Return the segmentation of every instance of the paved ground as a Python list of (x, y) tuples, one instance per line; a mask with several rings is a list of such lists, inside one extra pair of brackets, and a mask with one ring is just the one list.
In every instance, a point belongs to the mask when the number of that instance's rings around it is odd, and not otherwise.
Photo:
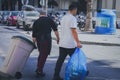
[[(120, 52), (120, 46), (113, 46), (95, 45), (89, 45), (83, 44), (83, 48), (82, 48), (85, 53), (87, 57), (87, 62), (88, 68), (90, 71), (90, 73), (86, 80), (120, 80), (120, 75), (119, 77), (120, 71)], [(54, 71), (55, 64), (58, 57), (58, 46), (54, 40), (53, 41), (53, 45), (52, 49), (51, 54), (48, 58), (44, 69), (44, 72), (46, 72), (46, 77), (44, 78), (36, 78), (35, 75), (36, 64), (37, 62), (38, 51), (36, 50), (33, 51), (26, 64), (25, 67), (22, 72), (23, 74), (23, 78), (19, 80), (52, 80), (52, 78)], [(10, 40), (11, 40), (10, 38), (15, 35), (20, 35), (26, 37), (30, 39), (30, 35), (26, 32), (22, 30), (15, 29), (14, 27), (0, 26), (0, 65), (1, 67), (4, 60), (4, 58), (7, 54), (8, 48), (9, 48)], [(68, 58), (67, 58), (65, 62), (61, 72), (61, 76), (64, 77), (65, 66), (67, 62)], [(101, 39), (103, 35), (95, 35), (95, 36), (99, 38), (93, 38), (96, 40), (99, 40), (100, 37)], [(93, 35), (95, 34), (88, 34), (84, 33), (83, 36), (90, 37), (88, 36)], [(120, 34), (116, 34), (118, 35), (105, 35), (105, 36), (115, 36), (119, 38)], [(1, 80), (9, 80), (9, 79), (1, 78), (0, 79)], [(94, 37), (89, 38), (90, 39)], [(15, 80), (13, 79), (11, 79), (11, 80)], [(79, 34), (80, 35), (81, 35), (83, 34)], [(103, 37), (105, 38), (107, 37)], [(108, 37), (107, 39), (109, 39)]]

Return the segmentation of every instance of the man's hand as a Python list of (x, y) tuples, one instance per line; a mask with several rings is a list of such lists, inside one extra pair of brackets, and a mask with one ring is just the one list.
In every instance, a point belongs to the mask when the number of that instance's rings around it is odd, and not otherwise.
[(82, 46), (80, 42), (81, 41), (77, 42), (77, 46), (78, 48), (82, 48)]
[(59, 39), (57, 39), (57, 44), (59, 44)]
[(32, 38), (33, 42), (36, 43), (36, 41), (37, 43), (36, 38)]

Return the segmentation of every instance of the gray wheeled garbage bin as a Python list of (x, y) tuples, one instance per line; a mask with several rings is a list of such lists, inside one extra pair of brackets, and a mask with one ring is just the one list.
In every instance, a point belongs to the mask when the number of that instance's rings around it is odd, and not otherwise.
[(22, 76), (21, 72), (30, 54), (33, 50), (35, 46), (32, 42), (33, 41), (31, 41), (28, 39), (24, 37), (20, 36), (15, 36), (13, 37), (12, 38), (12, 39), (9, 50), (7, 56), (6, 56), (2, 66), (0, 69), (0, 73), (2, 73), (13, 77), (17, 78), (17, 79), (22, 77)]

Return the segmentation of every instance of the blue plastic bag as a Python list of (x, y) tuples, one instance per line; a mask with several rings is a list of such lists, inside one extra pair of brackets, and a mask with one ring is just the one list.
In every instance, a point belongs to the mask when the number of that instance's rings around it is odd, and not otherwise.
[(87, 74), (87, 70), (86, 63), (87, 63), (85, 54), (84, 53), (80, 48), (76, 48), (76, 49), (74, 53), (69, 60), (67, 66), (66, 67), (65, 76), (65, 80), (85, 80), (86, 74)]

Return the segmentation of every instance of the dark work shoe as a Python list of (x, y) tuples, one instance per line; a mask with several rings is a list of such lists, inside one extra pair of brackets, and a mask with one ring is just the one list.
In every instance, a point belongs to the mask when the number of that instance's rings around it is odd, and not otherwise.
[(59, 77), (54, 77), (53, 80), (63, 80), (63, 78)]
[(45, 73), (41, 72), (40, 73), (37, 69), (36, 72), (36, 77), (45, 77)]

